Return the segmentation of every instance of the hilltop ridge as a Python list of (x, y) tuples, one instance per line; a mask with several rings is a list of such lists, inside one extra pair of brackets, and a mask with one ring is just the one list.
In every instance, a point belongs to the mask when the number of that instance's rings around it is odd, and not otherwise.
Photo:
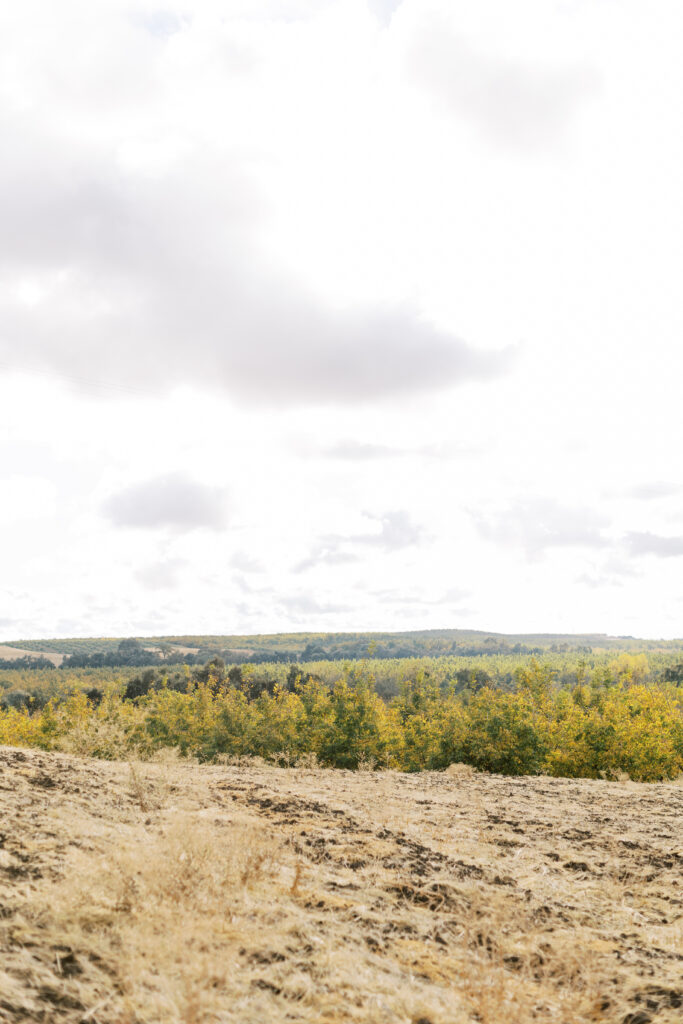
[(0, 661), (22, 656), (43, 657), (59, 665), (64, 658), (88, 656), (96, 653), (111, 654), (125, 644), (133, 644), (166, 657), (172, 655), (202, 662), (216, 656), (235, 661), (299, 661), (366, 657), (383, 658), (436, 656), (457, 654), (467, 656), (496, 653), (540, 654), (544, 652), (661, 651), (683, 650), (683, 639), (643, 639), (599, 633), (526, 633), (514, 634), (457, 628), (450, 629), (410, 630), (398, 632), (310, 632), (259, 634), (191, 634), (116, 638), (102, 637), (6, 640), (0, 646)]

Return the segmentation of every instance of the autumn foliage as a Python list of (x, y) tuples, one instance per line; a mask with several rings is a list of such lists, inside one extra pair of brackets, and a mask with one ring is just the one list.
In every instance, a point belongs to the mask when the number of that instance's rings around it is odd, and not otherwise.
[(205, 762), (223, 757), (258, 756), (288, 764), (314, 757), (319, 764), (343, 768), (388, 767), (408, 771), (439, 770), (459, 761), (481, 770), (510, 775), (535, 774), (589, 778), (628, 776), (641, 782), (674, 778), (683, 772), (683, 700), (677, 687), (642, 683), (639, 658), (622, 655), (608, 679), (595, 678), (570, 688), (557, 687), (552, 668), (534, 661), (517, 669), (515, 691), (505, 692), (486, 686), (462, 692), (440, 686), (423, 672), (403, 684), (400, 695), (387, 702), (376, 693), (369, 669), (350, 669), (331, 686), (310, 677), (256, 696), (210, 677), (183, 692), (164, 686), (127, 701), (114, 687), (97, 703), (80, 692), (51, 701), (43, 709), (8, 708), (0, 713), (0, 744), (67, 750), (111, 760), (123, 756), (151, 756), (160, 748), (171, 747)]

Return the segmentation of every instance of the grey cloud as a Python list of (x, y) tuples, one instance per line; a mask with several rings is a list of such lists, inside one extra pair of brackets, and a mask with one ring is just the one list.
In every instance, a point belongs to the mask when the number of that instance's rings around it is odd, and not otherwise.
[(236, 588), (243, 593), (253, 593), (254, 589), (250, 585), (245, 578), (238, 573), (233, 575), (232, 580)]
[(605, 575), (588, 573), (584, 573), (575, 578), (575, 583), (584, 586), (594, 590), (600, 590), (609, 587), (623, 588), (626, 585), (624, 579), (617, 576)]
[[(514, 350), (479, 351), (462, 340), (429, 324), (410, 306), (374, 306), (335, 312), (261, 257), (253, 240), (264, 213), (261, 200), (235, 160), (208, 151), (186, 159), (182, 168), (153, 177), (122, 170), (108, 153), (70, 140), (68, 147), (41, 125), (4, 120), (5, 157), (0, 165), (0, 274), (9, 283), (0, 302), (0, 361), (5, 367), (55, 373), (79, 386), (116, 394), (125, 389), (153, 391), (188, 383), (222, 390), (243, 401), (283, 404), (334, 402), (348, 403), (436, 390), (469, 380), (488, 380), (508, 371)], [(28, 300), (21, 290), (25, 281), (33, 282)]]
[(412, 448), (377, 444), (347, 439), (325, 448), (319, 448), (319, 454), (329, 458), (347, 461), (366, 461), (390, 458), (406, 458), (413, 457), (422, 458), (449, 459), (471, 454), (478, 450), (474, 447), (456, 442), (444, 442), (437, 444), (424, 445)]
[(344, 440), (327, 448), (320, 449), (320, 454), (335, 459), (353, 461), (361, 461), (399, 457), (405, 454), (405, 450), (397, 447), (360, 442), (352, 440)]
[(264, 586), (256, 587), (252, 586), (248, 579), (239, 573), (235, 573), (232, 577), (232, 581), (236, 588), (243, 593), (247, 594), (262, 595), (260, 596), (268, 595), (273, 593), (273, 588), (269, 586)]
[(583, 573), (575, 579), (577, 583), (595, 589), (599, 589), (606, 586), (623, 587), (628, 579), (636, 578), (640, 575), (633, 567), (630, 561), (615, 555), (611, 555), (599, 564), (593, 567), (591, 571)]
[(379, 522), (381, 527), (379, 533), (358, 534), (348, 538), (354, 543), (366, 544), (382, 548), (388, 551), (393, 551), (420, 543), (425, 535), (424, 528), (413, 522), (406, 510), (397, 510), (380, 516), (364, 513), (370, 518)]
[(454, 441), (447, 441), (425, 445), (408, 452), (408, 454), (432, 458), (438, 460), (445, 460), (480, 454), (486, 449), (483, 445)]
[(349, 551), (339, 550), (339, 544), (343, 542), (338, 538), (328, 538), (327, 542), (323, 542), (315, 546), (307, 557), (292, 567), (292, 571), (297, 574), (322, 565), (335, 566), (353, 563), (360, 561), (359, 556)]
[(231, 567), (246, 573), (254, 573), (259, 574), (265, 572), (265, 566), (257, 559), (243, 551), (237, 551), (232, 556), (229, 563)]
[(553, 142), (562, 134), (579, 104), (598, 89), (598, 75), (593, 69), (583, 66), (554, 67), (524, 63), (517, 58), (493, 56), (477, 51), (468, 41), (454, 33), (445, 21), (433, 17), (416, 37), (408, 58), (410, 68), (416, 80), (450, 111), (470, 122), (497, 141), (513, 147), (544, 147)]
[(625, 539), (629, 550), (632, 556), (647, 555), (652, 555), (663, 558), (683, 556), (683, 536), (664, 536), (647, 532), (630, 532)]
[(480, 534), (486, 539), (504, 545), (513, 545), (523, 548), (529, 557), (534, 557), (551, 548), (582, 546), (598, 548), (606, 546), (608, 541), (601, 531), (608, 524), (604, 517), (589, 509), (565, 507), (553, 500), (540, 498), (520, 501), (512, 505), (507, 509), (488, 516), (476, 510), (472, 514)]
[(321, 603), (314, 598), (307, 594), (295, 594), (280, 599), (279, 604), (287, 613), (295, 616), (324, 615), (350, 611), (350, 606), (326, 602)]
[[(370, 595), (380, 599), (383, 603), (399, 605), (434, 607), (452, 606), (457, 605), (458, 614), (469, 614), (471, 609), (463, 606), (462, 602), (471, 598), (471, 591), (451, 588), (446, 591), (428, 598), (420, 594), (402, 592), (398, 593), (394, 590), (383, 589), (370, 591)], [(358, 586), (362, 587), (360, 580)]]
[(592, 589), (599, 589), (605, 585), (609, 585), (610, 581), (589, 573), (585, 573), (575, 578), (575, 583), (586, 586)]
[(396, 510), (380, 515), (364, 513), (367, 518), (379, 522), (381, 530), (365, 533), (344, 535), (332, 534), (323, 536), (313, 548), (309, 556), (294, 566), (292, 571), (298, 573), (323, 565), (341, 565), (360, 561), (359, 553), (348, 549), (357, 546), (366, 546), (375, 547), (387, 552), (391, 552), (419, 544), (427, 537), (423, 527), (413, 522), (406, 510)]
[(451, 588), (446, 591), (436, 603), (451, 603), (460, 604), (462, 601), (471, 597), (471, 592), (457, 588)]
[(171, 559), (171, 560), (152, 563), (135, 571), (134, 576), (147, 590), (166, 590), (174, 588), (178, 583), (179, 572), (186, 563), (179, 559)]
[(654, 500), (660, 498), (673, 496), (680, 492), (680, 486), (674, 484), (662, 482), (652, 482), (638, 485), (632, 488), (627, 492), (628, 496), (640, 500)]
[(148, 529), (168, 527), (180, 532), (185, 532), (200, 528), (219, 530), (225, 526), (227, 518), (226, 498), (224, 492), (197, 482), (178, 474), (169, 474), (131, 486), (112, 496), (104, 503), (103, 513), (115, 526)]
[(611, 554), (605, 561), (603, 565), (604, 571), (613, 578), (633, 578), (639, 576), (640, 572), (634, 568), (632, 562), (628, 559), (616, 554)]

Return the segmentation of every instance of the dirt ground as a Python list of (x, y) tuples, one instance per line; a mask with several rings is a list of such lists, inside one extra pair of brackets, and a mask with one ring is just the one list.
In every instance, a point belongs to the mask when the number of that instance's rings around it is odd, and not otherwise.
[(28, 650), (5, 645), (0, 645), (0, 661), (9, 661), (21, 658), (25, 656), (36, 658), (43, 658), (52, 662), (57, 668), (61, 665), (65, 657), (63, 653), (48, 651), (42, 651)]
[(175, 760), (143, 764), (108, 763), (37, 751), (0, 748), (0, 1021), (4, 1024), (151, 1024), (217, 1022), (381, 1022), (403, 1024), (524, 1024), (528, 1021), (569, 1024), (679, 1024), (683, 1019), (683, 785), (488, 776), (455, 765), (449, 772), (413, 775), (274, 767), (253, 762), (229, 766), (201, 766)]

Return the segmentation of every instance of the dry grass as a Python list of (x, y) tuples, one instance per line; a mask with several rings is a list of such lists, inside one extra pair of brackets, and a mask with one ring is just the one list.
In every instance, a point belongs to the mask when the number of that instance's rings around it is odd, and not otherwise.
[(533, 1021), (561, 1024), (679, 1024), (683, 1016), (683, 852), (680, 828), (683, 788), (679, 786), (483, 776), (455, 767), (449, 773), (408, 776), (390, 772), (349, 772), (249, 764), (203, 767), (171, 759), (155, 764), (110, 763), (0, 747), (0, 1022), (91, 1024), (199, 1024), (203, 1022), (357, 1022), (517, 1024)]

